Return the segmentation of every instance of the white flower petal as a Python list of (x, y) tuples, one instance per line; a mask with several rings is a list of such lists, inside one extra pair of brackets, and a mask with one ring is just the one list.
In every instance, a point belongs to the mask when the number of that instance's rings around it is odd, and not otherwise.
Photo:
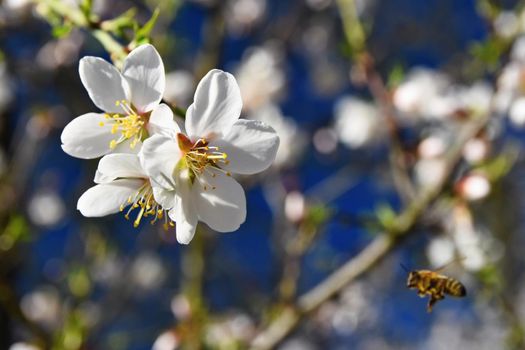
[(246, 218), (246, 201), (244, 191), (240, 184), (236, 180), (231, 177), (221, 173), (216, 170), (212, 170), (216, 175), (215, 177), (206, 173), (201, 176), (200, 180), (206, 183), (206, 189), (196, 181), (193, 186), (193, 193), (196, 199), (196, 205), (200, 220), (207, 224), (212, 229), (219, 232), (231, 232), (237, 230)]
[(177, 134), (181, 132), (179, 125), (175, 122), (174, 118), (173, 113), (170, 107), (165, 104), (161, 104), (155, 108), (151, 114), (149, 121), (147, 125), (148, 131), (150, 135), (159, 134), (175, 138)]
[(100, 184), (92, 187), (82, 194), (77, 203), (77, 208), (85, 217), (99, 217), (119, 212), (121, 205), (126, 205), (129, 197), (134, 196), (139, 188), (144, 184), (144, 180), (134, 179), (121, 179), (105, 184)]
[(175, 186), (174, 175), (175, 167), (182, 156), (177, 143), (174, 139), (162, 135), (156, 134), (145, 140), (139, 156), (141, 161), (142, 166), (151, 180), (163, 187), (163, 188), (172, 190)]
[[(61, 135), (62, 149), (70, 155), (78, 158), (89, 159), (96, 158), (108, 153), (111, 151), (109, 145), (111, 141), (116, 137), (111, 132), (111, 127), (112, 123), (105, 118), (103, 114), (91, 113), (87, 113), (72, 120), (64, 129)], [(102, 122), (104, 125), (100, 126)]]
[[(96, 172), (101, 174), (105, 182), (107, 182), (119, 178), (145, 178), (147, 177), (140, 163), (138, 156), (134, 154), (119, 153), (117, 154), (112, 154), (104, 156), (100, 161)], [(98, 176), (99, 180), (102, 177)]]
[(194, 99), (194, 103), (188, 108), (185, 125), (189, 136), (194, 142), (199, 137), (211, 138), (215, 135), (221, 136), (227, 134), (232, 126), (238, 119), (240, 115), (242, 107), (242, 101), (240, 91), (237, 83), (232, 74), (218, 70), (211, 70), (200, 82), (197, 87)]
[(177, 241), (182, 244), (188, 244), (194, 236), (198, 220), (198, 216), (192, 196), (192, 185), (190, 181), (187, 168), (177, 174), (177, 190), (174, 203), (174, 207), (169, 211), (169, 216), (176, 224), (176, 233)]
[(227, 154), (227, 159), (229, 163), (225, 165), (221, 164), (221, 168), (235, 173), (244, 174), (252, 174), (260, 172), (268, 168), (274, 160), (279, 146), (279, 138), (274, 129), (262, 122), (253, 120), (238, 120), (233, 126), (230, 132), (223, 138), (210, 143), (213, 146), (219, 147), (219, 151)]
[(126, 79), (130, 88), (132, 104), (138, 109), (139, 113), (151, 111), (161, 101), (165, 86), (165, 74), (163, 62), (158, 52), (152, 45), (146, 44), (134, 49), (127, 57), (124, 63), (122, 74)]
[(163, 209), (167, 210), (173, 208), (175, 204), (175, 198), (176, 194), (175, 191), (173, 191), (167, 190), (157, 186), (154, 185), (152, 186), (154, 198), (157, 203), (161, 205)]
[(79, 65), (79, 72), (81, 80), (91, 99), (97, 107), (106, 112), (122, 113), (121, 107), (116, 106), (116, 101), (129, 100), (129, 89), (126, 81), (119, 71), (111, 64), (101, 58), (88, 56), (81, 59)]

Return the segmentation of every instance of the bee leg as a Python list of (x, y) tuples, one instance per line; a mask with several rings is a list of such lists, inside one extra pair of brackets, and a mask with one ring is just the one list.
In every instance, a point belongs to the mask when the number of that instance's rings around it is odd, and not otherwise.
[(440, 299), (436, 298), (434, 297), (436, 296), (431, 296), (428, 302), (427, 307), (427, 312), (429, 313), (431, 312), (434, 305)]

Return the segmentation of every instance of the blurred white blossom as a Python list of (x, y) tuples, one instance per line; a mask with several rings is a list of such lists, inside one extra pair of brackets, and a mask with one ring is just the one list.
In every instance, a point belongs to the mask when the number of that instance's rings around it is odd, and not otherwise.
[(355, 97), (344, 97), (338, 101), (335, 107), (335, 131), (338, 136), (340, 141), (349, 148), (359, 148), (381, 138), (384, 134), (385, 130), (384, 123), (382, 123), (376, 106), (373, 104)]
[(300, 128), (298, 124), (293, 119), (283, 116), (280, 108), (273, 104), (267, 104), (255, 110), (247, 116), (247, 118), (260, 121), (271, 126), (276, 132), (280, 139), (280, 145), (275, 158), (274, 165), (281, 167), (293, 165), (297, 162), (302, 155), (306, 146), (307, 141), (305, 133)]
[(489, 153), (489, 146), (488, 142), (484, 139), (480, 138), (473, 138), (466, 143), (463, 149), (463, 156), (467, 162), (472, 164), (476, 164), (486, 159)]
[(0, 58), (0, 111), (1, 113), (8, 105), (12, 101), (13, 97), (11, 82), (10, 77), (8, 71), (6, 62)]
[(397, 109), (406, 117), (412, 119), (424, 118), (437, 119), (441, 119), (451, 114), (454, 110), (456, 106), (455, 97), (446, 93), (451, 85), (449, 78), (441, 72), (425, 68), (416, 68), (408, 73), (404, 81), (395, 89), (393, 97), (393, 102)]
[(41, 287), (23, 296), (21, 302), (21, 308), (25, 316), (32, 321), (37, 322), (49, 328), (51, 328), (57, 325), (61, 318), (61, 308), (60, 297), (57, 290), (51, 286), (44, 286), (46, 287)]
[(56, 191), (49, 189), (38, 190), (30, 199), (28, 206), (28, 213), (31, 220), (35, 225), (47, 227), (52, 227), (60, 223), (64, 217), (66, 213), (65, 205), (62, 199)]
[(495, 32), (500, 36), (504, 38), (511, 38), (519, 33), (520, 27), (520, 23), (518, 17), (514, 11), (501, 11), (496, 18), (493, 23)]
[(238, 35), (242, 34), (256, 25), (263, 19), (266, 12), (267, 3), (266, 0), (228, 0), (226, 10), (227, 16), (225, 16), (227, 25), (229, 29), (233, 34)]
[(41, 350), (41, 348), (31, 344), (22, 342), (18, 342), (13, 344), (9, 347), (9, 350)]
[(193, 74), (191, 72), (184, 70), (175, 70), (166, 74), (166, 84), (164, 94), (164, 99), (169, 102), (175, 104), (175, 105), (184, 107), (189, 105), (193, 96), (195, 82)]
[(304, 196), (301, 192), (297, 191), (293, 191), (286, 194), (285, 200), (285, 214), (288, 220), (292, 222), (297, 222), (301, 221), (304, 217), (306, 213), (306, 201)]
[(131, 268), (131, 280), (136, 286), (143, 290), (154, 290), (161, 286), (165, 280), (167, 275), (167, 271), (162, 261), (158, 255), (151, 253), (141, 253), (134, 261)]
[(485, 175), (478, 173), (474, 173), (466, 176), (458, 182), (458, 190), (461, 196), (470, 201), (476, 201), (484, 198), (490, 193), (491, 187), (490, 183), (488, 179)]
[(338, 138), (337, 134), (332, 127), (319, 128), (314, 134), (312, 139), (315, 149), (320, 153), (325, 154), (329, 154), (335, 151), (337, 147)]
[(154, 343), (152, 347), (152, 350), (176, 350), (179, 346), (180, 342), (178, 337), (175, 332), (171, 331), (166, 331), (158, 336)]
[(434, 186), (441, 181), (445, 175), (446, 168), (446, 164), (443, 158), (432, 158), (428, 159), (422, 159), (418, 160), (414, 168), (416, 179), (418, 184), (423, 187), (429, 187)]
[(242, 60), (234, 73), (240, 88), (243, 102), (243, 108), (248, 111), (254, 110), (265, 104), (276, 99), (283, 91), (285, 83), (285, 76), (282, 66), (282, 55), (281, 50), (277, 44), (273, 43), (268, 43), (263, 46), (253, 47), (247, 50), (243, 56)]
[(438, 268), (443, 266), (449, 263), (454, 260), (455, 248), (455, 244), (450, 238), (446, 237), (439, 237), (431, 240), (431, 241), (427, 248), (427, 255), (430, 263), (433, 268)]

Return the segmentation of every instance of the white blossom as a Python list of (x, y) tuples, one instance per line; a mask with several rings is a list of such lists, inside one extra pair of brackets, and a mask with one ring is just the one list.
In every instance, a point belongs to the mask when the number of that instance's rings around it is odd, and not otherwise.
[(150, 45), (142, 45), (131, 52), (125, 60), (122, 72), (106, 61), (97, 57), (85, 57), (80, 60), (79, 71), (81, 80), (94, 104), (106, 113), (87, 113), (76, 118), (65, 127), (61, 136), (63, 150), (72, 156), (85, 159), (96, 158), (111, 152), (128, 152), (139, 144), (142, 138), (149, 129), (148, 121), (151, 113), (158, 109), (165, 87), (165, 79), (163, 62), (155, 48)]
[(244, 107), (247, 111), (254, 110), (264, 105), (273, 100), (282, 92), (285, 82), (285, 76), (281, 66), (281, 54), (278, 46), (268, 42), (265, 46), (250, 48), (245, 54), (241, 63), (235, 72), (235, 76), (238, 82), (242, 96)]
[(139, 225), (143, 217), (151, 216), (153, 222), (164, 218), (165, 226), (169, 224), (165, 211), (155, 200), (155, 196), (162, 197), (165, 191), (160, 188), (153, 189), (150, 181), (142, 167), (137, 154), (115, 153), (104, 157), (100, 160), (94, 181), (98, 184), (86, 191), (78, 200), (77, 208), (85, 217), (99, 217), (121, 212), (127, 207), (126, 218), (135, 210), (139, 209), (134, 222), (135, 228)]
[(380, 118), (377, 108), (372, 104), (354, 97), (345, 97), (338, 101), (335, 107), (335, 131), (342, 143), (350, 148), (360, 148), (370, 143), (381, 136), (384, 129), (380, 123)]
[(155, 186), (163, 189), (165, 193), (155, 193), (155, 199), (165, 208), (170, 208), (169, 217), (176, 222), (176, 235), (179, 242), (185, 244), (189, 243), (193, 237), (198, 221), (204, 222), (211, 228), (220, 232), (233, 232), (244, 222), (246, 215), (246, 203), (244, 191), (238, 182), (231, 177), (231, 173), (252, 174), (263, 171), (270, 166), (274, 159), (279, 145), (279, 138), (273, 129), (262, 122), (251, 120), (238, 120), (242, 107), (242, 101), (238, 85), (231, 74), (218, 70), (211, 70), (201, 81), (197, 87), (193, 104), (188, 108), (183, 131), (174, 121), (171, 110), (163, 109), (163, 131), (146, 139), (139, 155), (145, 170)]

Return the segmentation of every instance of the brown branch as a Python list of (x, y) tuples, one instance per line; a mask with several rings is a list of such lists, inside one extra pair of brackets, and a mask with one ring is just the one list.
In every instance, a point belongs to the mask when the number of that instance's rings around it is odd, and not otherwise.
[(255, 337), (251, 345), (252, 349), (271, 349), (286, 337), (292, 330), (296, 328), (303, 317), (314, 311), (325, 302), (335, 295), (344, 287), (368, 271), (381, 261), (389, 252), (395, 248), (400, 240), (409, 234), (427, 208), (437, 199), (443, 190), (455, 167), (462, 158), (462, 150), (467, 141), (476, 135), (479, 131), (483, 129), (489, 120), (490, 114), (481, 117), (473, 120), (464, 127), (458, 136), (456, 143), (451, 146), (444, 159), (446, 167), (445, 175), (432, 186), (421, 190), (416, 198), (396, 217), (391, 226), (386, 228), (387, 232), (380, 235), (376, 238), (356, 256), (339, 268), (318, 285), (299, 298), (295, 305), (286, 309)]

